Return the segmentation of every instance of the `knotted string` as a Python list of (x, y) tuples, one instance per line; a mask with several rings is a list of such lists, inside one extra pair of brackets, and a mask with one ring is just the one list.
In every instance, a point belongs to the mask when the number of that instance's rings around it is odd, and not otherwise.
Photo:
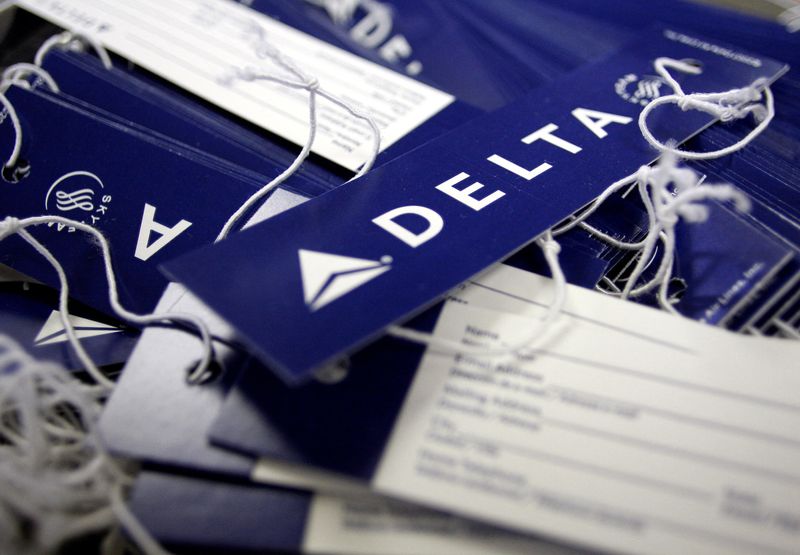
[(68, 305), (69, 287), (66, 275), (61, 264), (47, 248), (27, 231), (28, 227), (45, 224), (58, 224), (74, 228), (91, 236), (92, 240), (100, 247), (108, 289), (109, 302), (115, 314), (122, 319), (132, 323), (144, 326), (159, 323), (170, 323), (188, 325), (199, 333), (202, 344), (201, 361), (188, 373), (187, 380), (192, 383), (200, 383), (208, 377), (213, 354), (212, 338), (207, 326), (199, 317), (187, 313), (149, 314), (136, 314), (124, 308), (119, 301), (116, 278), (112, 262), (109, 244), (104, 235), (93, 227), (78, 221), (58, 216), (39, 216), (20, 219), (8, 217), (0, 223), (0, 242), (12, 234), (17, 234), (37, 251), (55, 270), (59, 279), (59, 306), (60, 316), (69, 342), (86, 370), (98, 384), (109, 390), (115, 386), (113, 382), (105, 377), (82, 346), (69, 319)]
[(654, 214), (647, 237), (634, 269), (628, 279), (621, 295), (624, 300), (631, 295), (653, 253), (658, 240), (663, 239), (664, 249), (661, 263), (653, 280), (636, 293), (641, 294), (658, 285), (658, 299), (661, 307), (673, 313), (677, 313), (668, 299), (667, 291), (672, 275), (675, 247), (675, 227), (681, 219), (689, 223), (701, 223), (708, 219), (709, 207), (699, 202), (707, 200), (727, 201), (732, 202), (739, 211), (748, 211), (750, 207), (749, 199), (740, 191), (727, 184), (715, 185), (705, 185), (696, 173), (688, 168), (678, 168), (676, 155), (671, 152), (666, 152), (655, 167), (644, 166), (639, 170), (637, 179), (641, 195), (649, 197)]
[(3, 166), (4, 171), (16, 168), (19, 161), (22, 145), (22, 127), (16, 110), (5, 94), (4, 90), (0, 89), (0, 103), (4, 108), (3, 113), (5, 116), (0, 121), (1, 124), (7, 117), (11, 122), (14, 133), (14, 143), (10, 154)]
[(75, 380), (63, 367), (52, 363), (35, 360), (10, 338), (0, 333), (0, 484), (0, 553), (53, 553), (70, 540), (110, 528), (115, 521), (124, 523), (128, 534), (147, 554), (160, 555), (165, 553), (133, 516), (122, 501), (123, 493), (133, 481), (107, 453), (97, 433), (96, 425), (107, 390)]
[(359, 178), (371, 169), (380, 151), (380, 130), (372, 117), (323, 89), (316, 78), (308, 75), (289, 58), (265, 40), (263, 30), (256, 25), (252, 30), (255, 40), (256, 55), (263, 59), (268, 59), (288, 73), (291, 77), (284, 77), (256, 68), (248, 67), (235, 70), (233, 74), (220, 79), (223, 84), (229, 84), (237, 79), (248, 82), (261, 81), (273, 82), (290, 88), (308, 91), (309, 128), (308, 136), (300, 152), (290, 166), (246, 200), (226, 222), (215, 241), (218, 242), (226, 238), (242, 217), (265, 198), (270, 193), (294, 174), (310, 154), (316, 137), (317, 127), (317, 96), (325, 99), (348, 112), (352, 116), (367, 123), (373, 135), (372, 149), (367, 159), (352, 179)]
[(446, 353), (474, 355), (487, 357), (508, 355), (529, 348), (551, 330), (562, 310), (566, 299), (566, 279), (559, 261), (560, 246), (553, 238), (549, 231), (539, 238), (535, 242), (542, 251), (551, 273), (554, 287), (554, 294), (544, 317), (536, 320), (532, 330), (526, 337), (513, 343), (495, 346), (487, 345), (471, 345), (443, 338), (434, 334), (397, 326), (388, 327), (388, 334), (403, 339), (427, 345), (429, 348)]
[[(662, 57), (653, 62), (657, 72), (673, 90), (674, 94), (663, 96), (655, 99), (646, 105), (639, 116), (638, 122), (641, 133), (648, 143), (662, 153), (670, 152), (684, 159), (692, 160), (715, 159), (733, 153), (743, 148), (761, 134), (767, 127), (774, 117), (774, 99), (766, 80), (758, 79), (749, 86), (718, 93), (696, 93), (686, 94), (680, 85), (669, 72), (668, 67), (693, 75), (702, 73), (701, 68), (686, 61)], [(652, 111), (665, 104), (675, 104), (684, 111), (691, 110), (703, 111), (724, 122), (740, 119), (752, 114), (758, 125), (743, 138), (730, 146), (715, 151), (705, 152), (688, 152), (658, 141), (647, 126), (647, 119)], [(765, 101), (764, 105), (758, 103), (763, 97)]]
[[(693, 159), (707, 159), (720, 157), (742, 149), (765, 130), (774, 116), (773, 97), (765, 80), (758, 80), (749, 86), (720, 93), (686, 93), (669, 72), (670, 68), (696, 75), (702, 72), (701, 68), (689, 62), (662, 57), (654, 61), (655, 70), (673, 90), (674, 94), (655, 99), (645, 106), (639, 117), (639, 127), (647, 142), (662, 153), (659, 163), (654, 169), (646, 165), (609, 186), (579, 214), (560, 226), (552, 229), (536, 243), (543, 248), (548, 265), (555, 282), (555, 295), (545, 318), (541, 320), (527, 339), (518, 345), (496, 348), (473, 347), (440, 338), (431, 334), (394, 326), (387, 330), (391, 335), (455, 353), (486, 355), (503, 354), (516, 351), (535, 342), (558, 317), (566, 295), (566, 281), (558, 261), (555, 237), (579, 226), (597, 238), (618, 248), (640, 251), (637, 263), (620, 296), (625, 299), (641, 295), (656, 289), (659, 303), (664, 309), (677, 314), (668, 297), (668, 288), (674, 263), (675, 241), (675, 227), (681, 218), (692, 224), (706, 221), (709, 209), (698, 202), (705, 200), (732, 201), (739, 210), (749, 210), (750, 204), (745, 195), (729, 185), (705, 185), (691, 169), (677, 167), (678, 157)], [(675, 103), (683, 110), (701, 110), (725, 122), (752, 115), (759, 123), (748, 135), (733, 145), (713, 152), (695, 153), (677, 149), (672, 142), (663, 144), (654, 137), (647, 125), (647, 117), (657, 106)], [(648, 217), (649, 225), (647, 235), (639, 242), (621, 241), (589, 225), (586, 220), (599, 209), (610, 196), (636, 183)], [(636, 287), (659, 240), (664, 242), (664, 253), (655, 277), (646, 284)], [(766, 105), (756, 103), (762, 98), (761, 87)]]
[(9, 66), (3, 71), (0, 83), (0, 91), (5, 92), (12, 85), (16, 85), (28, 89), (32, 88), (27, 78), (33, 75), (39, 78), (42, 82), (46, 84), (50, 90), (57, 93), (60, 92), (58, 85), (50, 73), (39, 66), (27, 63), (17, 63)]
[(85, 51), (87, 46), (91, 47), (96, 53), (101, 62), (106, 69), (112, 69), (113, 65), (108, 51), (97, 41), (90, 36), (70, 31), (64, 31), (45, 40), (37, 51), (34, 58), (34, 65), (41, 66), (47, 53), (54, 48), (71, 49), (81, 52)]
[[(675, 93), (650, 101), (639, 115), (639, 127), (648, 143), (663, 154), (657, 167), (643, 166), (636, 172), (611, 185), (580, 214), (552, 231), (556, 236), (579, 226), (595, 237), (619, 248), (640, 251), (636, 265), (620, 294), (622, 298), (636, 297), (657, 289), (657, 297), (660, 307), (677, 314), (667, 294), (674, 263), (675, 241), (675, 227), (680, 219), (690, 223), (700, 223), (708, 218), (708, 208), (697, 203), (703, 200), (732, 201), (738, 210), (749, 210), (750, 205), (746, 196), (729, 185), (702, 185), (702, 180), (691, 169), (678, 167), (678, 158), (709, 159), (721, 157), (742, 149), (764, 131), (774, 116), (774, 104), (771, 92), (763, 79), (757, 80), (750, 86), (721, 93), (685, 93), (680, 85), (669, 72), (669, 67), (695, 76), (703, 71), (700, 67), (690, 62), (661, 57), (654, 62), (655, 69)], [(674, 103), (684, 110), (701, 110), (725, 122), (751, 115), (759, 122), (755, 128), (739, 141), (725, 148), (709, 152), (690, 152), (679, 149), (671, 142), (664, 144), (655, 139), (647, 125), (647, 117), (659, 105)], [(649, 219), (648, 234), (640, 242), (630, 243), (620, 241), (588, 225), (585, 220), (590, 216), (614, 193), (635, 183)], [(660, 264), (653, 279), (648, 283), (637, 286), (659, 240), (663, 241), (664, 251)], [(762, 97), (762, 87), (765, 105), (757, 103)]]

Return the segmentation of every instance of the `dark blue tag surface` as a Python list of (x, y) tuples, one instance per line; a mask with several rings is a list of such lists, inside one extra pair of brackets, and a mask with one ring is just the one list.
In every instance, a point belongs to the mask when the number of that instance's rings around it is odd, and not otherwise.
[(686, 224), (679, 225), (676, 231), (676, 275), (680, 275), (686, 282), (686, 290), (676, 308), (682, 315), (716, 325), (749, 299), (756, 295), (776, 273), (790, 261), (794, 254), (793, 249), (776, 238), (760, 231), (756, 227), (719, 205), (712, 205), (708, 221), (698, 225)]
[[(248, 180), (233, 166), (209, 159), (201, 159), (170, 145), (74, 108), (45, 94), (15, 87), (8, 91), (8, 97), (19, 113), (23, 130), (23, 156), (31, 165), (30, 175), (17, 183), (1, 183), (0, 192), (3, 214), (20, 218), (44, 215), (57, 215), (81, 221), (102, 231), (110, 241), (121, 301), (128, 308), (135, 311), (151, 311), (167, 282), (155, 267), (163, 261), (213, 241), (226, 220), (260, 184), (255, 175)], [(32, 234), (44, 243), (62, 264), (68, 274), (71, 295), (94, 308), (110, 313), (106, 281), (99, 249), (81, 233), (69, 227), (54, 224), (31, 229)], [(18, 237), (10, 237), (0, 244), (0, 262), (52, 286), (58, 286), (56, 274), (45, 260)], [(0, 128), (0, 150), (9, 152), (14, 134), (7, 120)]]
[[(116, 68), (108, 70), (91, 55), (55, 50), (46, 56), (42, 67), (56, 80), (62, 94), (67, 94), (198, 149), (255, 171), (270, 175), (278, 168), (289, 167), (296, 155), (296, 147), (283, 144), (274, 136), (261, 136), (180, 95), (171, 89), (148, 82), (143, 77)], [(287, 184), (291, 188), (314, 196), (341, 184), (350, 173), (330, 165), (322, 166), (316, 162), (303, 165)]]
[[(140, 340), (127, 362), (119, 382), (102, 415), (100, 429), (106, 448), (113, 454), (152, 464), (245, 480), (249, 478), (254, 462), (253, 458), (224, 450), (208, 444), (206, 435), (230, 388), (241, 369), (247, 366), (248, 356), (218, 345), (215, 352), (216, 362), (223, 371), (221, 376), (211, 383), (197, 385), (187, 384), (185, 372), (195, 364), (198, 356), (198, 342), (192, 335), (170, 327), (153, 327), (145, 329)], [(157, 310), (193, 311), (211, 326), (216, 337), (225, 335), (224, 327), (215, 326), (214, 316), (174, 284), (170, 284), (162, 298)]]
[(167, 548), (177, 553), (299, 553), (303, 544), (303, 536), (310, 510), (312, 494), (308, 492), (248, 484), (247, 485), (151, 471), (145, 471), (138, 476), (130, 500), (131, 511), (155, 538)]
[[(745, 86), (762, 77), (773, 79), (785, 70), (784, 65), (667, 30), (653, 31), (602, 63), (587, 67), (504, 108), (480, 118), (336, 190), (248, 230), (222, 244), (190, 254), (166, 265), (167, 274), (183, 283), (234, 326), (255, 353), (289, 383), (301, 382), (320, 366), (378, 336), (386, 326), (410, 317), (468, 278), (525, 245), (596, 196), (608, 186), (656, 157), (635, 125), (642, 101), (630, 93), (641, 80), (652, 79), (654, 58), (698, 59), (704, 69), (700, 76), (675, 75), (686, 92), (715, 92)], [(654, 113), (649, 125), (657, 137), (684, 140), (712, 122), (706, 114), (666, 109)]]
[[(17, 282), (1, 282), (0, 287), (0, 331), (16, 339), (36, 358), (54, 361), (68, 369), (79, 370), (83, 368), (68, 342), (58, 307), (58, 292), (40, 284)], [(133, 349), (139, 337), (139, 333), (107, 319), (101, 314), (71, 302), (70, 307), (70, 318), (81, 344), (97, 365), (102, 366), (124, 362)]]

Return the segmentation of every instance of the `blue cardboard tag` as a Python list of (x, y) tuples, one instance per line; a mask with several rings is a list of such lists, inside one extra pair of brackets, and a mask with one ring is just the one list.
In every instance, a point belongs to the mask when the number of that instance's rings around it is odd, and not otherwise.
[[(248, 479), (254, 463), (253, 458), (211, 446), (205, 438), (213, 421), (235, 379), (248, 362), (248, 356), (218, 344), (215, 353), (216, 362), (222, 370), (221, 376), (213, 382), (200, 385), (187, 384), (184, 372), (197, 361), (197, 341), (190, 333), (167, 327), (152, 327), (145, 330), (127, 362), (117, 385), (102, 414), (100, 429), (106, 447), (113, 454), (151, 464), (238, 479)], [(166, 290), (158, 307), (159, 311), (193, 311), (211, 326), (216, 337), (228, 338), (223, 327), (216, 326), (214, 315), (172, 283)]]
[[(11, 282), (1, 282), (0, 287), (0, 312), (4, 316), (0, 320), (0, 331), (16, 339), (37, 358), (51, 360), (71, 370), (82, 370), (83, 366), (69, 345), (58, 308), (58, 292), (37, 283)], [(70, 319), (83, 347), (98, 365), (103, 366), (121, 363), (125, 361), (139, 339), (139, 333), (74, 302), (70, 302)]]
[(298, 553), (302, 550), (304, 533), (310, 510), (312, 496), (310, 492), (246, 484), (241, 484), (159, 472), (145, 471), (138, 476), (131, 495), (130, 504), (131, 511), (156, 539), (174, 553)]
[[(151, 311), (167, 282), (155, 267), (161, 262), (213, 241), (225, 221), (264, 179), (255, 174), (248, 178), (235, 166), (210, 157), (201, 158), (142, 133), (99, 118), (40, 92), (13, 87), (7, 95), (19, 114), (23, 130), (23, 158), (31, 163), (30, 175), (17, 183), (1, 183), (0, 200), (6, 214), (20, 218), (43, 215), (58, 215), (84, 222), (102, 231), (110, 241), (121, 303), (133, 311)], [(71, 295), (94, 308), (113, 314), (108, 303), (107, 285), (99, 249), (81, 233), (69, 227), (54, 224), (35, 228), (30, 231), (49, 248), (64, 267), (69, 279)], [(57, 276), (48, 263), (19, 237), (10, 237), (0, 244), (0, 262), (54, 287), (58, 286)], [(6, 121), (0, 128), (0, 150), (7, 152), (13, 138), (11, 125)]]
[[(758, 78), (774, 79), (785, 69), (782, 64), (667, 30), (651, 32), (613, 57), (575, 73), (504, 108), (480, 118), (352, 182), (238, 235), (227, 242), (192, 253), (165, 265), (167, 274), (183, 283), (233, 325), (255, 353), (289, 383), (301, 382), (316, 368), (376, 338), (387, 325), (410, 317), (468, 278), (532, 241), (535, 237), (593, 199), (608, 186), (656, 157), (640, 134), (636, 121), (642, 103), (626, 91), (653, 73), (652, 62), (661, 56), (698, 59), (704, 69), (700, 76), (675, 75), (686, 92), (711, 92), (746, 86)], [(667, 109), (652, 116), (651, 129), (657, 137), (684, 140), (712, 122), (706, 114)]]
[[(216, 315), (177, 284), (169, 284), (157, 306), (157, 312), (183, 312), (195, 314), (207, 324), (211, 332), (220, 342), (215, 347), (215, 361), (221, 372), (217, 380), (199, 385), (188, 384), (182, 371), (195, 365), (197, 354), (197, 340), (192, 335), (171, 327), (153, 327), (146, 329), (127, 362), (113, 395), (106, 405), (100, 421), (100, 430), (109, 451), (117, 455), (138, 460), (145, 464), (179, 468), (194, 473), (212, 474), (242, 480), (248, 479), (254, 464), (254, 458), (218, 448), (207, 441), (208, 431), (230, 388), (241, 371), (249, 365), (251, 357), (241, 349), (229, 349), (236, 344), (230, 330)], [(251, 220), (264, 219), (291, 208), (304, 201), (303, 197), (279, 188), (257, 211)], [(175, 371), (164, 372), (165, 367)]]
[[(118, 68), (107, 69), (91, 55), (53, 50), (45, 57), (43, 67), (56, 80), (62, 94), (67, 94), (168, 136), (190, 146), (267, 175), (290, 165), (296, 156), (296, 148), (284, 144), (274, 136), (267, 138), (240, 126), (164, 86), (156, 86), (140, 76)], [(288, 181), (287, 186), (313, 197), (338, 185), (351, 174), (334, 165), (305, 164)]]
[(789, 246), (762, 232), (746, 221), (719, 205), (712, 205), (708, 221), (698, 225), (682, 224), (676, 228), (676, 274), (686, 280), (686, 290), (675, 308), (685, 316), (716, 325), (752, 297), (790, 261), (795, 253)]

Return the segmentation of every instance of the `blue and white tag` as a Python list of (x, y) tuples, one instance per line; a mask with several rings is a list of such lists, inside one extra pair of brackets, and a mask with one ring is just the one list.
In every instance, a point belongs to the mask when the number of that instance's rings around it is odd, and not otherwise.
[[(0, 332), (13, 337), (37, 357), (53, 361), (69, 369), (79, 370), (84, 367), (71, 349), (58, 307), (58, 292), (40, 284), (8, 281), (0, 283), (0, 312), (4, 315), (0, 321)], [(70, 301), (69, 318), (79, 339), (94, 361), (101, 366), (121, 363), (125, 361), (139, 338), (138, 332), (107, 319), (102, 315)]]
[[(22, 157), (30, 162), (30, 174), (17, 183), (1, 183), (0, 200), (5, 209), (3, 214), (21, 218), (44, 215), (62, 216), (83, 222), (102, 231), (111, 243), (121, 302), (132, 311), (152, 310), (167, 282), (156, 268), (158, 263), (213, 241), (226, 220), (267, 178), (199, 152), (181, 149), (179, 145), (105, 119), (42, 91), (12, 87), (6, 94), (21, 118), (23, 134)], [(35, 228), (31, 232), (49, 248), (64, 267), (69, 279), (71, 296), (96, 309), (112, 314), (108, 301), (108, 288), (98, 248), (74, 229), (59, 223)], [(0, 244), (0, 262), (56, 288), (59, 282), (49, 263), (18, 237), (10, 237)], [(0, 152), (10, 152), (14, 136), (9, 120), (0, 125)]]
[[(749, 85), (758, 78), (774, 79), (786, 69), (782, 64), (722, 47), (704, 49), (705, 40), (686, 41), (677, 32), (653, 31), (606, 61), (587, 67), (504, 108), (480, 118), (336, 190), (259, 225), (219, 245), (190, 254), (166, 264), (166, 273), (184, 284), (235, 327), (253, 351), (288, 383), (306, 380), (315, 369), (374, 339), (389, 325), (409, 318), (458, 284), (532, 241), (535, 237), (596, 197), (609, 185), (656, 157), (641, 135), (635, 121), (645, 99), (635, 95), (640, 82), (654, 80), (652, 64), (655, 57), (692, 58), (702, 63), (702, 75), (676, 75), (686, 92), (715, 92)], [(657, 137), (684, 140), (713, 122), (707, 114), (666, 109), (653, 115), (650, 127)], [(642, 89), (652, 97), (666, 92), (667, 85)]]

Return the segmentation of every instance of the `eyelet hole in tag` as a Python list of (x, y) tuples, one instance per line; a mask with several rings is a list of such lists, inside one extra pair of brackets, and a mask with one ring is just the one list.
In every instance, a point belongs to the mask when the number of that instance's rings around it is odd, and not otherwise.
[(691, 58), (686, 58), (681, 60), (681, 62), (697, 69), (702, 70), (704, 66), (703, 62), (699, 60)]
[(31, 169), (30, 163), (26, 160), (22, 159), (18, 159), (13, 165), (7, 166), (3, 166), (1, 173), (2, 179), (8, 183), (14, 184), (19, 182), (29, 176)]
[(314, 377), (319, 383), (327, 385), (334, 385), (342, 382), (348, 377), (350, 370), (350, 361), (349, 357), (345, 357), (334, 363), (323, 367), (314, 373)]
[(225, 368), (221, 362), (215, 357), (213, 357), (207, 367), (198, 375), (197, 370), (201, 362), (200, 360), (195, 360), (187, 367), (185, 377), (186, 382), (191, 385), (205, 385), (216, 381), (224, 372)]

